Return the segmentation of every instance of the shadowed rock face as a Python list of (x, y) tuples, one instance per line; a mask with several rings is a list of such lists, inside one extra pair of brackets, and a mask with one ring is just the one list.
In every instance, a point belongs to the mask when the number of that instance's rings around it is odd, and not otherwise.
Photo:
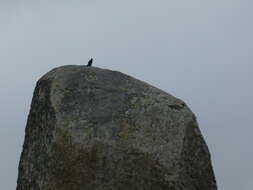
[(92, 67), (80, 66), (64, 66), (50, 71), (38, 81), (34, 94), (26, 128), (26, 135), (19, 167), (17, 190), (213, 190), (217, 189), (210, 159), (210, 155), (199, 129), (194, 115), (184, 102), (162, 91), (143, 82), (121, 73)]

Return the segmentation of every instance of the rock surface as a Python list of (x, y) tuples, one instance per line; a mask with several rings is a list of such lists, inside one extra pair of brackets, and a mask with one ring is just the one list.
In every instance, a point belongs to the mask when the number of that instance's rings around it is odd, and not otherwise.
[(199, 129), (195, 116), (184, 102), (148, 84), (118, 72), (92, 67), (88, 68), (84, 66), (64, 66), (52, 70), (38, 81), (34, 94), (26, 128), (26, 135), (20, 162), (17, 186), (17, 190), (213, 190), (217, 189), (208, 149)]

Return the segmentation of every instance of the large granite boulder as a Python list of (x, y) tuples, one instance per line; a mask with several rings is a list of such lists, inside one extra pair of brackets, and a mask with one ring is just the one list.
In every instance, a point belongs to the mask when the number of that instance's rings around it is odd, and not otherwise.
[(17, 190), (213, 190), (217, 189), (208, 149), (199, 129), (195, 116), (183, 101), (144, 82), (135, 79), (122, 73), (93, 67), (77, 66), (64, 66), (52, 70), (38, 81), (34, 94), (26, 128), (25, 141), (19, 167)]

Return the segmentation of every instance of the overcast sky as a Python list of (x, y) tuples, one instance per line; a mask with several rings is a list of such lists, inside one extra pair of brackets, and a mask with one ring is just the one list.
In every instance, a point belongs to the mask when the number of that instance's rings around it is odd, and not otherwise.
[(201, 130), (210, 149), (215, 173), (220, 190), (251, 190), (253, 186), (253, 151), (252, 147), (253, 131), (253, 103), (252, 99), (253, 95), (253, 34), (253, 0), (105, 0), (0, 0), (0, 116), (0, 190), (15, 190), (18, 171), (18, 164), (23, 143), (25, 126), (36, 81), (44, 74), (56, 66), (71, 64), (86, 64), (90, 57), (95, 57), (94, 66), (106, 68), (123, 72), (145, 81), (166, 91), (184, 100), (197, 115)]

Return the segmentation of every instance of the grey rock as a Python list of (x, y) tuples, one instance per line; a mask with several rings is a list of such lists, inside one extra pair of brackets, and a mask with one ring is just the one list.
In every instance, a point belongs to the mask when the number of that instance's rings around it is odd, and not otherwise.
[(217, 189), (208, 148), (200, 132), (195, 116), (184, 102), (173, 96), (148, 84), (121, 73), (93, 67), (79, 66), (64, 66), (52, 70), (38, 81), (34, 94), (26, 128), (25, 140), (19, 166), (19, 172), (17, 186), (17, 190), (213, 190)]

